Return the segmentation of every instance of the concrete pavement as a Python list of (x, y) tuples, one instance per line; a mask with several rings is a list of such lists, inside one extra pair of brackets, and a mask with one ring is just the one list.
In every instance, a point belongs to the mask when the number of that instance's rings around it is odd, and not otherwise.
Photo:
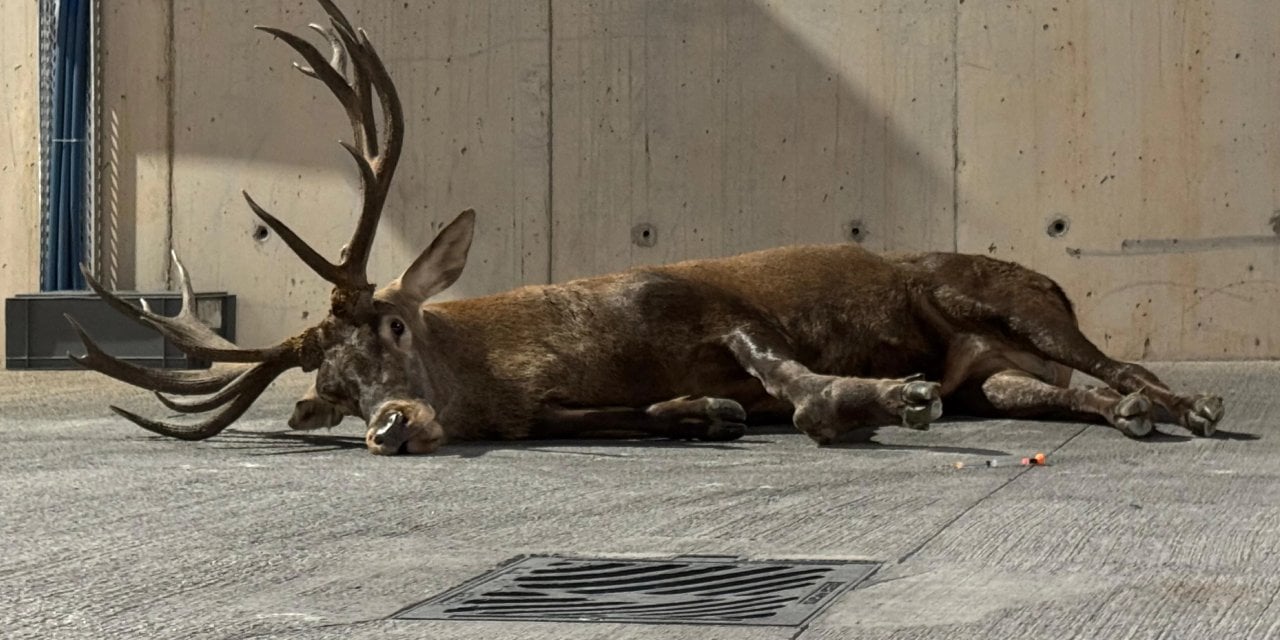
[[(943, 421), (926, 433), (886, 427), (869, 442), (822, 449), (787, 429), (764, 430), (729, 444), (645, 442), (546, 442), (461, 445), (428, 457), (378, 458), (365, 453), (357, 423), (311, 434), (288, 433), (283, 421), (307, 380), (299, 374), (283, 378), (234, 429), (206, 442), (188, 443), (155, 437), (106, 411), (108, 401), (162, 416), (164, 410), (145, 394), (85, 372), (0, 373), (0, 630), (5, 638), (676, 638), (815, 639), (864, 638), (1280, 638), (1280, 363), (1185, 364), (1152, 366), (1176, 388), (1222, 393), (1229, 404), (1219, 437), (1203, 441), (1170, 434), (1135, 442), (1106, 427), (1022, 421)], [(531, 553), (657, 557), (679, 554), (728, 554), (761, 559), (858, 557), (886, 563), (868, 584), (843, 596), (805, 629), (594, 624), (403, 621), (386, 619), (400, 608), (448, 589), (514, 556)], [(1049, 452), (1049, 467), (955, 470), (953, 462)]]

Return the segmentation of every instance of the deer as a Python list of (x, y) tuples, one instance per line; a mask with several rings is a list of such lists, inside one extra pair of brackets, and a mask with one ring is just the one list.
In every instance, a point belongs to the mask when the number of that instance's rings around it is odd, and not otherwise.
[[(305, 62), (294, 67), (323, 83), (344, 107), (354, 140), (341, 143), (359, 170), (362, 201), (354, 231), (335, 264), (244, 193), (249, 208), (313, 271), (332, 285), (328, 314), (317, 324), (270, 347), (241, 349), (195, 317), (192, 280), (175, 252), (173, 257), (184, 304), (173, 318), (128, 303), (103, 287), (82, 267), (90, 287), (116, 311), (158, 332), (188, 355), (219, 365), (208, 370), (151, 370), (105, 354), (73, 317), (66, 317), (85, 346), (85, 355), (67, 355), (84, 367), (153, 393), (165, 407), (182, 414), (212, 414), (195, 423), (157, 421), (112, 405), (114, 413), (153, 433), (184, 440), (211, 439), (237, 420), (281, 373), (296, 368), (315, 374), (311, 388), (297, 401), (287, 424), (294, 429), (326, 428), (354, 415), (365, 423), (367, 450), (380, 455), (431, 453), (450, 442), (558, 438), (661, 438), (708, 442), (728, 442), (743, 436), (749, 424), (788, 422), (819, 445), (836, 443), (856, 430), (898, 425), (923, 431), (941, 417), (944, 401), (951, 413), (971, 416), (1082, 421), (1110, 425), (1132, 439), (1146, 438), (1157, 422), (1181, 425), (1197, 436), (1210, 437), (1225, 413), (1221, 396), (1178, 394), (1142, 365), (1111, 359), (1084, 335), (1066, 292), (1050, 277), (1010, 261), (956, 252), (874, 253), (853, 243), (786, 246), (722, 257), (642, 267), (555, 284), (535, 284), (487, 296), (431, 302), (460, 278), (477, 224), (474, 209), (460, 213), (397, 278), (377, 288), (366, 274), (374, 237), (404, 140), (403, 108), (386, 67), (363, 30), (355, 28), (331, 0), (317, 0), (329, 18), (327, 26), (311, 25), (332, 47), (328, 57), (307, 40), (281, 28), (255, 26), (290, 46)], [(1075, 370), (1095, 377), (1102, 386), (1070, 386)]]

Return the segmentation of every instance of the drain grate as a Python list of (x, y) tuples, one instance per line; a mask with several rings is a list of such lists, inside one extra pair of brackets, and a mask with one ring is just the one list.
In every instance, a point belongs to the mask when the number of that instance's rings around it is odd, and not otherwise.
[(535, 556), (516, 558), (501, 567), (452, 590), (405, 609), (392, 617), (400, 619), (441, 620), (503, 620), (580, 622), (618, 622), (782, 626), (800, 626), (831, 603), (839, 595), (869, 577), (880, 563), (848, 561), (750, 561), (717, 557), (684, 557), (642, 560)]

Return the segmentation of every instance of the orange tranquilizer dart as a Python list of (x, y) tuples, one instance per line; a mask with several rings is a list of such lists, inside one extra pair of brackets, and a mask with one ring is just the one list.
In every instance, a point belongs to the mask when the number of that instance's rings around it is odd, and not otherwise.
[[(1045, 454), (1038, 451), (1035, 455), (1026, 457), (1009, 457), (989, 459), (985, 461), (985, 467), (989, 468), (998, 467), (1021, 466), (1042, 466), (1047, 464), (1047, 458)], [(968, 465), (963, 462), (957, 462), (952, 465), (957, 470), (979, 465)]]
[(987, 466), (991, 467), (1004, 466), (1010, 466), (1011, 461), (1017, 459), (1016, 464), (1022, 466), (1038, 466), (1046, 464), (1046, 456), (1043, 452), (1038, 452), (1033, 456), (1011, 459), (991, 459), (987, 461)]

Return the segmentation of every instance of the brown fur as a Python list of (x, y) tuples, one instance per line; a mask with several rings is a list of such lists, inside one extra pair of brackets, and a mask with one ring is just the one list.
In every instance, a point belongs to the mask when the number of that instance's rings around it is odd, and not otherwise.
[[(553, 285), (531, 286), (480, 298), (420, 304), (394, 283), (374, 295), (385, 315), (407, 319), (414, 347), (401, 352), (366, 328), (330, 347), (316, 382), (325, 399), (377, 424), (388, 400), (400, 407), (429, 406), (445, 436), (430, 447), (396, 447), (429, 450), (448, 440), (657, 435), (717, 438), (725, 432), (672, 431), (671, 424), (738, 425), (745, 421), (734, 406), (763, 419), (796, 416), (797, 425), (820, 442), (832, 441), (851, 428), (903, 421), (925, 427), (930, 406), (942, 398), (959, 411), (988, 415), (1083, 417), (1107, 421), (1137, 436), (1149, 432), (1153, 404), (1166, 410), (1165, 417), (1206, 432), (1221, 414), (1220, 400), (1177, 396), (1144, 369), (1105, 358), (1078, 330), (1070, 302), (1053, 280), (1015, 264), (982, 256), (936, 253), (881, 256), (850, 244), (786, 247), (728, 257), (641, 268)], [(681, 397), (729, 400), (725, 415), (709, 415), (703, 407), (664, 423), (647, 409)], [(1116, 414), (1122, 393), (1065, 389), (1073, 367), (1098, 375), (1125, 394), (1137, 394)], [(915, 373), (935, 383), (907, 380)]]

